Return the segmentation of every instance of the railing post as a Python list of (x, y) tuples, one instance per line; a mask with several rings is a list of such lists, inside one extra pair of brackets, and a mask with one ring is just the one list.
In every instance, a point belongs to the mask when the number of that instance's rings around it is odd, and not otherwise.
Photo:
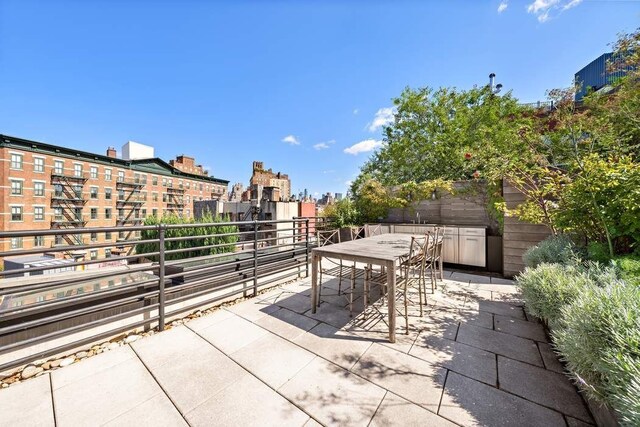
[(165, 323), (165, 239), (165, 230), (166, 226), (163, 224), (158, 224), (159, 252), (159, 287), (158, 296), (159, 330), (163, 332)]
[(306, 255), (306, 273), (305, 277), (309, 278), (309, 263), (310, 259), (309, 258), (310, 252), (309, 237), (310, 239), (309, 226), (309, 222), (310, 224), (309, 218), (305, 218), (305, 226), (306, 232), (305, 239), (305, 243), (306, 249), (305, 247)]
[(258, 288), (258, 224), (257, 220), (254, 220), (254, 275), (253, 280), (254, 296), (257, 296)]

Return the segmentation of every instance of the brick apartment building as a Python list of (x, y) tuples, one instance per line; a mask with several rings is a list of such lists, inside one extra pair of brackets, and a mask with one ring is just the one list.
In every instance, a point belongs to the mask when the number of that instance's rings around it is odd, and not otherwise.
[(253, 161), (252, 176), (250, 180), (250, 187), (258, 186), (269, 187), (278, 187), (280, 190), (280, 201), (289, 201), (291, 194), (291, 183), (288, 175), (279, 172), (275, 173), (271, 169), (265, 170), (263, 162), (257, 161)]
[[(123, 158), (116, 158), (116, 149), (108, 148), (106, 156), (9, 136), (0, 135), (0, 186), (0, 204), (2, 208), (0, 219), (0, 231), (61, 229), (96, 227), (131, 226), (140, 224), (149, 215), (160, 216), (171, 213), (191, 218), (193, 202), (197, 200), (223, 199), (227, 197), (228, 181), (212, 177), (192, 158), (182, 155), (167, 163), (153, 155), (153, 148), (130, 142), (123, 147)], [(89, 235), (43, 236), (32, 238), (13, 238), (0, 241), (0, 249), (5, 250), (80, 244), (113, 242), (114, 246), (90, 251), (85, 257), (93, 259), (107, 257), (119, 250), (116, 242), (137, 237), (133, 232), (93, 233)], [(132, 154), (135, 150), (151, 157), (143, 158)]]

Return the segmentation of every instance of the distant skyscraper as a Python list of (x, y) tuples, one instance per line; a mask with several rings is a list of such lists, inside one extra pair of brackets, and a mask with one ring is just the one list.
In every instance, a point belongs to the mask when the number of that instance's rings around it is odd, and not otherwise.
[(338, 201), (342, 200), (343, 196), (342, 193), (335, 193), (335, 201)]

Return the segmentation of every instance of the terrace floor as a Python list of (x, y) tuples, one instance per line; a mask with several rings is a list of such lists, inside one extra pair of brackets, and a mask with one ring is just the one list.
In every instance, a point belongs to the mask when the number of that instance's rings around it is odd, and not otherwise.
[[(404, 334), (404, 320), (398, 316), (397, 344), (387, 342), (387, 325), (379, 314), (369, 310), (366, 320), (361, 312), (350, 319), (344, 296), (325, 296), (317, 314), (310, 313), (310, 279), (303, 279), (181, 325), (1, 390), (2, 425), (114, 426), (245, 425), (303, 426), (326, 425), (418, 425), (583, 426), (593, 424), (592, 417), (550, 348), (542, 326), (526, 316), (511, 281), (455, 272), (445, 272), (446, 279), (429, 299), (423, 318), (413, 306), (408, 336)], [(325, 283), (335, 289), (337, 279)], [(361, 299), (355, 307), (362, 311)]]

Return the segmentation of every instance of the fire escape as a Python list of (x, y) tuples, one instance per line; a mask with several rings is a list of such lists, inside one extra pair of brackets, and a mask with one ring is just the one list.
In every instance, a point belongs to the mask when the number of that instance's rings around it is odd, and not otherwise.
[[(76, 171), (72, 174), (65, 173), (65, 170), (54, 170), (51, 175), (51, 182), (54, 188), (54, 193), (51, 199), (51, 206), (54, 211), (54, 216), (51, 222), (51, 229), (62, 229), (81, 228), (85, 226), (87, 222), (83, 216), (82, 209), (87, 201), (84, 197), (83, 191), (84, 185), (88, 179), (86, 175), (80, 171)], [(85, 242), (81, 234), (65, 234), (56, 237), (55, 245), (61, 245), (63, 240), (68, 245), (81, 245)], [(72, 255), (69, 251), (68, 255)]]
[[(146, 179), (142, 179), (138, 177), (131, 179), (127, 179), (123, 177), (118, 177), (116, 184), (116, 189), (118, 194), (116, 206), (117, 212), (117, 226), (119, 227), (139, 225), (143, 220), (141, 216), (141, 209), (145, 201), (141, 195), (141, 191), (146, 184)], [(120, 233), (118, 240), (131, 240), (136, 237), (132, 235), (133, 231), (129, 231), (124, 234)]]
[(166, 204), (168, 212), (179, 216), (183, 216), (184, 205), (185, 207), (184, 198), (185, 190), (181, 184), (177, 187), (173, 187), (171, 184), (167, 188), (166, 196), (163, 194), (163, 200)]

